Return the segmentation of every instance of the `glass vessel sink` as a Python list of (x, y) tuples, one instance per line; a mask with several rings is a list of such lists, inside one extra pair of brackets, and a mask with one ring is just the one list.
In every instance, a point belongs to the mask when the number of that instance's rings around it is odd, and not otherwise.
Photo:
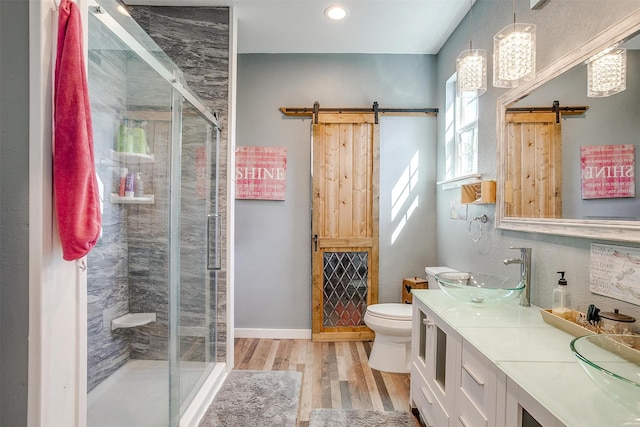
[(640, 336), (604, 334), (594, 334), (579, 337), (571, 341), (570, 346), (573, 353), (578, 359), (581, 365), (588, 375), (600, 388), (607, 395), (616, 401), (624, 405), (640, 415)]
[(435, 275), (435, 277), (442, 290), (448, 295), (463, 302), (476, 305), (491, 305), (501, 304), (512, 300), (519, 296), (524, 289), (524, 284), (521, 282), (514, 283), (512, 279), (503, 276), (492, 274), (482, 273), (441, 272)]

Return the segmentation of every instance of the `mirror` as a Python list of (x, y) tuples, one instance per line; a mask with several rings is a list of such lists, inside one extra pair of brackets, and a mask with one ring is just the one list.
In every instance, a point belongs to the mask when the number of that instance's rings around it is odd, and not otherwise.
[[(498, 160), (496, 227), (504, 229), (610, 240), (636, 242), (640, 241), (640, 173), (634, 171), (635, 159), (640, 153), (640, 34), (640, 10), (588, 41), (540, 72), (533, 81), (527, 82), (506, 93), (498, 99), (497, 116)], [(587, 97), (587, 60), (606, 49), (619, 43), (627, 49), (627, 90), (606, 97)], [(541, 130), (552, 141), (532, 149), (527, 136), (519, 140), (519, 122), (549, 120), (549, 125)], [(615, 184), (598, 184), (588, 174), (595, 170), (604, 173), (601, 167), (622, 167), (625, 179), (614, 179)], [(555, 100), (559, 101), (559, 117), (552, 108)], [(537, 183), (526, 184), (526, 179), (535, 179)], [(605, 191), (594, 186), (610, 186)], [(537, 115), (537, 108), (547, 110)]]

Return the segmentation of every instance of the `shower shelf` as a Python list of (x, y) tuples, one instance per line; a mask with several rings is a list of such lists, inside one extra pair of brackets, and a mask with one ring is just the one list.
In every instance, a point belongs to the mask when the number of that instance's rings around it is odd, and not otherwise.
[(154, 195), (150, 195), (148, 194), (143, 196), (137, 197), (123, 197), (111, 192), (110, 199), (110, 203), (133, 204), (154, 204)]
[(128, 313), (120, 317), (112, 320), (111, 325), (111, 330), (122, 328), (130, 328), (145, 325), (156, 321), (156, 313)]
[(146, 154), (131, 152), (123, 152), (112, 150), (111, 149), (110, 154), (111, 159), (117, 161), (124, 163), (134, 163), (147, 164), (154, 163), (154, 154)]

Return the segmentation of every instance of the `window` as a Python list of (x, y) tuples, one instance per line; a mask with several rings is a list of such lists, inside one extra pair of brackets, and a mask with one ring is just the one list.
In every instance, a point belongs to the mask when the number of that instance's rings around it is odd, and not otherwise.
[(460, 95), (457, 91), (457, 77), (455, 73), (446, 83), (445, 102), (445, 155), (446, 159), (445, 164), (446, 170), (444, 179), (452, 179), (477, 173), (478, 165), (478, 98), (476, 94), (470, 95)]

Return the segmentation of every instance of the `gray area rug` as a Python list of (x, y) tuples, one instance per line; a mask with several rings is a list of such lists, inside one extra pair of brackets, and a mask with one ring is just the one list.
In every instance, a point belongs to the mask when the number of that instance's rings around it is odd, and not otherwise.
[(227, 427), (263, 426), (284, 427), (290, 426), (295, 427), (296, 423), (302, 377), (302, 373), (293, 371), (231, 371), (201, 421), (198, 427), (210, 427), (214, 426)]
[(313, 409), (310, 414), (309, 427), (420, 427), (420, 423), (411, 413), (398, 411), (391, 411), (383, 412), (368, 410), (318, 409)]

